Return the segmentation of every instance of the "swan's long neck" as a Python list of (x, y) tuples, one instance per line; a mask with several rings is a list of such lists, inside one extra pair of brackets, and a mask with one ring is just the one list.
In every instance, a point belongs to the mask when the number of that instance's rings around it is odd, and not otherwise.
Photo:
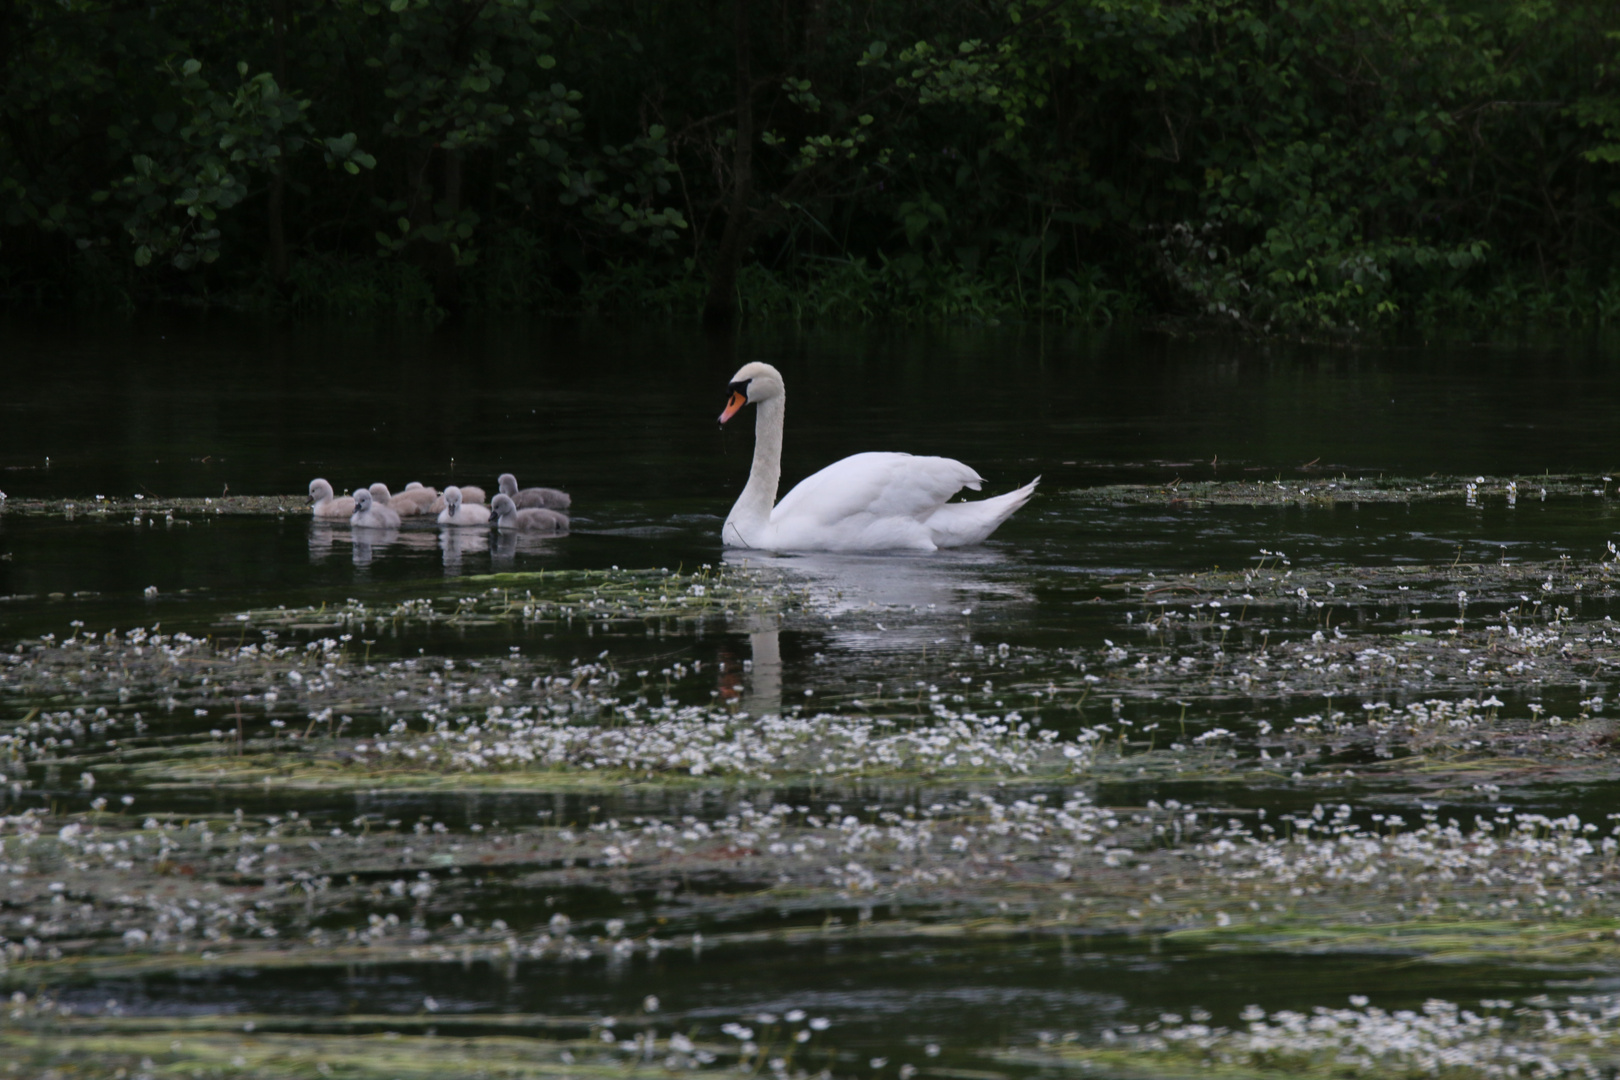
[[(734, 541), (739, 539), (748, 546), (754, 546), (757, 531), (767, 526), (775, 503), (780, 479), (785, 407), (785, 397), (779, 396), (756, 404), (756, 441), (749, 479), (727, 519), (727, 539)], [(741, 536), (731, 535), (733, 530)]]

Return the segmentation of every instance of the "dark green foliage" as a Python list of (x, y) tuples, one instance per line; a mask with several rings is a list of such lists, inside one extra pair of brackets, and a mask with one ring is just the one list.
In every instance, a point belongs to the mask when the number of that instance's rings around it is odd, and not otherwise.
[(1344, 332), (1405, 322), (1596, 324), (1620, 315), (1620, 6), (1597, 0), (982, 0), (949, 5), (901, 0), (711, 0), (679, 5), (633, 0), (157, 0), (15, 0), (0, 7), (0, 295), (12, 303), (140, 304), (180, 298), (340, 310), (434, 310), (464, 305), (552, 310), (639, 310), (687, 317), (705, 308), (802, 318), (1057, 319), (1098, 324), (1127, 312), (1211, 319), (1250, 329)]

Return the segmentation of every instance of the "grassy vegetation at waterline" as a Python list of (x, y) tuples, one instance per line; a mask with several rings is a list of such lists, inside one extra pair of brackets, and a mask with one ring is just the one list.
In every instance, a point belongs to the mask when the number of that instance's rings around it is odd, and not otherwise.
[(276, 0), (264, 8), (173, 0), (133, 8), (110, 0), (25, 0), (0, 14), (0, 299), (7, 303), (139, 307), (166, 300), (337, 311), (487, 309), (654, 312), (671, 316), (954, 319), (1048, 318), (1099, 325), (1124, 314), (1194, 317), (1252, 330), (1348, 332), (1405, 323), (1597, 325), (1620, 315), (1620, 81), (1620, 8), (1581, 0), (1044, 0), (939, 6), (896, 0), (733, 0), (728, 5), (647, 7), (614, 0)]

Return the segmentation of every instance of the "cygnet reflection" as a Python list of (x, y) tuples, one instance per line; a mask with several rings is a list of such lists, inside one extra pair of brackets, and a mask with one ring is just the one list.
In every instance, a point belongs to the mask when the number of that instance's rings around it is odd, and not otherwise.
[(818, 553), (775, 555), (753, 551), (729, 550), (722, 556), (729, 565), (777, 569), (809, 591), (813, 609), (830, 617), (826, 632), (832, 644), (858, 651), (910, 649), (946, 638), (960, 639), (993, 613), (1005, 616), (1008, 606), (1034, 602), (1031, 592), (1010, 577), (1006, 556), (996, 551), (972, 549), (924, 554), (908, 553), (866, 554)]
[(510, 530), (496, 532), (491, 539), (491, 561), (493, 566), (504, 569), (512, 568), (517, 554), (554, 554), (559, 548), (559, 537), (540, 533), (528, 533)]
[(484, 530), (460, 528), (445, 526), (439, 528), (437, 542), (442, 555), (444, 568), (447, 575), (458, 576), (463, 573), (463, 556), (469, 553), (482, 553), (489, 550), (489, 533)]
[(366, 567), (372, 563), (378, 551), (400, 542), (400, 536), (398, 528), (382, 528), (368, 527), (351, 530), (353, 564), (358, 567)]
[[(322, 564), (331, 554), (336, 542), (339, 530), (329, 521), (317, 519), (311, 521), (308, 536), (308, 547), (311, 564)], [(342, 530), (346, 540), (348, 529)]]
[(311, 562), (317, 564), (325, 561), (339, 544), (352, 545), (354, 563), (358, 566), (368, 565), (386, 548), (408, 551), (418, 555), (438, 551), (438, 542), (434, 532), (401, 530), (396, 528), (346, 527), (329, 521), (313, 520), (310, 525), (308, 535), (308, 546)]

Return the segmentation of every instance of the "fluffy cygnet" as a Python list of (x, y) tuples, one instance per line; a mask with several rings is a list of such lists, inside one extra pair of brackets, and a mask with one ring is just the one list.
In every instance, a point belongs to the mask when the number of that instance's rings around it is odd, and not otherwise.
[(500, 476), (498, 482), (500, 493), (509, 496), (517, 508), (544, 508), (556, 510), (568, 509), (571, 505), (571, 497), (566, 493), (556, 489), (537, 487), (519, 489), (515, 476), (509, 472)]
[[(414, 482), (403, 491), (393, 496), (390, 505), (403, 514), (427, 514), (431, 506), (437, 501), (438, 493), (435, 489)], [(406, 506), (410, 507), (408, 512)]]
[(557, 511), (543, 508), (530, 508), (518, 509), (510, 496), (503, 493), (495, 497), (493, 504), (497, 527), (504, 530), (517, 530), (527, 532), (562, 533), (569, 529), (569, 516)]
[(379, 482), (370, 485), (370, 490), (377, 504), (388, 507), (402, 516), (412, 516), (426, 514), (437, 497), (437, 493), (419, 486), (416, 490), (408, 489), (397, 494), (391, 494), (386, 485)]
[(445, 509), (438, 515), (438, 523), (442, 525), (467, 526), (480, 526), (489, 524), (490, 512), (488, 507), (477, 504), (464, 504), (462, 489), (451, 485), (444, 490)]
[[(459, 488), (462, 495), (462, 501), (464, 505), (476, 504), (481, 505), (485, 503), (485, 494), (482, 488), (472, 485), (464, 485)], [(446, 501), (443, 493), (440, 493), (429, 509), (430, 513), (436, 514), (446, 509)]]
[(324, 479), (318, 478), (310, 482), (309, 489), (309, 499), (313, 505), (312, 516), (319, 519), (349, 519), (355, 511), (354, 501), (351, 496), (335, 497), (332, 486)]
[(383, 528), (397, 528), (400, 523), (399, 514), (387, 506), (379, 504), (368, 489), (362, 488), (356, 490), (353, 496), (355, 510), (350, 519), (351, 525), (358, 527)]

